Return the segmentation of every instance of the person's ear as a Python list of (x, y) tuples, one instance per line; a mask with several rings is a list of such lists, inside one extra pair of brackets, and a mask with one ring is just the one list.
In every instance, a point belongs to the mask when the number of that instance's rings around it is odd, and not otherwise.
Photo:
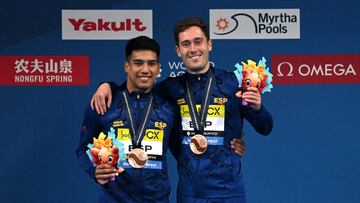
[(209, 52), (212, 51), (212, 42), (211, 38), (208, 42), (208, 46)]
[(181, 57), (180, 50), (180, 49), (177, 45), (175, 48), (176, 54), (177, 52), (178, 57)]
[(128, 61), (125, 61), (124, 67), (124, 71), (127, 73), (128, 73), (130, 69), (130, 65)]

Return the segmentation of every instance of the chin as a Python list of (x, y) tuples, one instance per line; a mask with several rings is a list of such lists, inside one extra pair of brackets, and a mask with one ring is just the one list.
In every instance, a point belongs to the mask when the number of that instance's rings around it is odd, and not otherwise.
[(193, 72), (199, 72), (203, 70), (204, 68), (204, 66), (198, 66), (194, 67), (189, 67), (188, 69)]
[(142, 91), (146, 91), (152, 87), (151, 85), (141, 85), (143, 86), (139, 86), (139, 89)]

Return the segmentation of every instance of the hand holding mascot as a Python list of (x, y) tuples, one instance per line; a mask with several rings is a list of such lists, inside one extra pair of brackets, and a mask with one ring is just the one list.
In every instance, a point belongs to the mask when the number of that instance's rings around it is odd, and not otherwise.
[[(247, 60), (247, 64), (243, 62), (241, 66), (238, 62), (235, 66), (237, 68), (234, 72), (236, 76), (239, 83), (240, 92), (239, 90), (236, 94), (237, 98), (242, 98), (242, 94), (247, 91), (250, 87), (254, 87), (258, 89), (259, 93), (270, 92), (271, 92), (272, 84), (272, 77), (273, 75), (269, 72), (269, 68), (266, 68), (266, 60), (263, 56), (262, 58), (258, 63), (258, 65), (255, 64), (257, 63), (251, 60)], [(243, 100), (242, 103), (243, 105), (247, 105), (247, 102)]]
[[(98, 138), (99, 139), (93, 138), (93, 144), (89, 144), (88, 147), (87, 153), (91, 161), (93, 162), (94, 166), (98, 165), (107, 164), (113, 166), (117, 169), (116, 172), (119, 173), (123, 172), (124, 170), (123, 168), (119, 166), (120, 161), (125, 160), (126, 156), (124, 152), (124, 147), (122, 143), (115, 138), (115, 131), (112, 127), (111, 130), (108, 134), (107, 139), (105, 133), (101, 132)], [(110, 179), (114, 181), (115, 178)]]

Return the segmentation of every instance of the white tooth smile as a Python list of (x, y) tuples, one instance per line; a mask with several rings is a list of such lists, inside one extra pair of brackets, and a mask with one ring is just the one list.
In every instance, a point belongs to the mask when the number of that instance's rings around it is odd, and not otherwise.
[(140, 76), (138, 77), (142, 80), (147, 80), (151, 78), (147, 76), (146, 76)]

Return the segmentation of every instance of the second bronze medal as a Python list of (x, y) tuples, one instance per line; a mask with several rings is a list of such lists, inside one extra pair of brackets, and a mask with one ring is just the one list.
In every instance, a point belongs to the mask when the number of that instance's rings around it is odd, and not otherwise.
[(134, 168), (143, 168), (146, 164), (148, 160), (148, 157), (146, 153), (142, 148), (141, 150), (141, 142), (144, 137), (146, 129), (146, 127), (149, 121), (150, 112), (151, 112), (153, 105), (153, 97), (151, 94), (150, 99), (150, 100), (147, 108), (142, 122), (140, 123), (139, 128), (136, 132), (133, 117), (133, 113), (131, 107), (129, 103), (130, 100), (127, 91), (124, 91), (123, 94), (126, 106), (127, 112), (128, 117), (130, 125), (130, 132), (132, 144), (135, 147), (129, 152), (128, 157), (128, 163)]
[(128, 161), (130, 165), (134, 168), (141, 168), (145, 166), (148, 160), (148, 157), (146, 153), (140, 148), (134, 148), (136, 149), (132, 149), (128, 155)]
[(195, 134), (191, 139), (190, 143), (189, 143), (191, 151), (195, 154), (199, 155), (204, 153), (207, 149), (208, 145), (208, 142), (204, 135), (199, 134)]
[(188, 104), (190, 113), (191, 119), (194, 124), (194, 129), (196, 133), (195, 135), (191, 137), (191, 139), (189, 143), (189, 146), (192, 152), (197, 155), (200, 155), (205, 153), (208, 147), (208, 141), (204, 135), (203, 136), (205, 125), (209, 103), (209, 98), (211, 90), (212, 82), (214, 79), (214, 75), (211, 69), (209, 69), (209, 76), (208, 76), (205, 88), (205, 92), (202, 103), (201, 108), (199, 113), (197, 112), (196, 105), (193, 95), (191, 91), (190, 85), (188, 81), (186, 81), (186, 103)]

